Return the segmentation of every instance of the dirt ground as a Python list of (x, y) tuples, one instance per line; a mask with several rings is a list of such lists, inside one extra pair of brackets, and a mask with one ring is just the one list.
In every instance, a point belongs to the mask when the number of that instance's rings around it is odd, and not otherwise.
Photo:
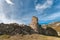
[(33, 34), (31, 35), (18, 35), (10, 36), (6, 35), (0, 36), (0, 40), (60, 40), (60, 38), (58, 37), (46, 36), (37, 34)]

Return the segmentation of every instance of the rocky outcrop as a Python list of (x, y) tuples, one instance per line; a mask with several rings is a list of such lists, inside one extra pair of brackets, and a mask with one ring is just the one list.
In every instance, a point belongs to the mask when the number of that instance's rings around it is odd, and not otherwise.
[(58, 36), (57, 31), (50, 27), (47, 27), (45, 31), (45, 35), (52, 36)]
[(30, 26), (34, 31), (34, 32), (45, 35), (54, 36), (58, 36), (57, 32), (55, 31), (57, 30), (52, 29), (54, 28), (48, 27), (47, 28), (44, 24), (45, 27), (41, 27), (41, 25), (39, 25), (38, 20), (38, 18), (34, 16), (32, 18), (32, 23), (31, 21)]
[(34, 16), (32, 17), (32, 21), (29, 26), (27, 25), (23, 25), (25, 24), (20, 25), (16, 23), (7, 24), (1, 23), (0, 26), (0, 35), (5, 34), (11, 35), (20, 34), (26, 35), (27, 34), (41, 34), (51, 36), (58, 36), (56, 31), (52, 28), (50, 27), (45, 27), (47, 28), (43, 27), (45, 28), (41, 27), (41, 25), (39, 25), (38, 20), (38, 18)]
[(33, 15), (32, 20), (30, 24), (30, 26), (37, 34), (38, 30), (38, 26), (39, 26), (38, 22), (38, 18), (34, 16)]
[(29, 26), (26, 25), (22, 26), (24, 25), (19, 25), (15, 23), (11, 24), (2, 24), (1, 22), (0, 27), (0, 35), (3, 34), (13, 35), (18, 34), (27, 34), (31, 33), (31, 29), (32, 30)]
[(47, 27), (50, 27), (56, 31), (59, 36), (60, 36), (60, 22), (54, 22), (46, 25), (42, 25), (42, 26), (45, 30)]

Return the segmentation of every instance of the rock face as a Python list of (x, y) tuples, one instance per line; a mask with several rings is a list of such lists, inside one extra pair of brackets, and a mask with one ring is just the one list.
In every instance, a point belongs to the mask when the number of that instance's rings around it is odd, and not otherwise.
[(54, 22), (50, 24), (48, 24), (48, 26), (53, 28), (54, 29), (58, 32), (60, 32), (60, 22)]
[(30, 27), (26, 25), (20, 25), (15, 23), (11, 24), (2, 24), (1, 22), (0, 27), (0, 35), (6, 34), (10, 35), (21, 34), (25, 34), (23, 35), (28, 34), (32, 34), (32, 32), (31, 29), (32, 31), (31, 27)]
[(36, 32), (38, 32), (38, 18), (34, 16), (33, 15), (32, 20), (30, 24), (30, 27)]
[[(38, 18), (34, 16), (32, 18), (32, 23), (31, 21), (30, 26), (26, 25), (22, 24), (24, 25), (20, 25), (16, 23), (7, 24), (1, 23), (0, 24), (0, 35), (6, 34), (10, 35), (23, 34), (23, 35), (30, 34), (39, 34), (51, 36), (58, 36), (57, 31), (56, 33), (56, 29), (55, 31), (52, 27), (46, 27), (46, 28), (41, 26), (41, 25), (38, 24)], [(59, 24), (58, 23), (58, 25), (59, 25)]]
[(47, 27), (45, 33), (45, 35), (52, 36), (58, 36), (57, 32), (55, 32), (57, 31), (50, 27)]
[(51, 23), (46, 25), (42, 25), (42, 26), (45, 30), (47, 27), (50, 27), (56, 31), (59, 36), (60, 36), (60, 22), (53, 22)]

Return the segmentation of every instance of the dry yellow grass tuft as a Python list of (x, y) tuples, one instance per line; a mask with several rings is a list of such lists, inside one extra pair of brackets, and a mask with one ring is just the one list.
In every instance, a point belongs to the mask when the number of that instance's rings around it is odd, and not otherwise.
[[(6, 38), (4, 38), (6, 35), (0, 39), (0, 40), (60, 40), (60, 38), (57, 37), (52, 37), (52, 36), (44, 36), (44, 35), (39, 35), (39, 34), (32, 34), (32, 35), (23, 35), (23, 36), (22, 35), (14, 35), (14, 36), (11, 36), (11, 37), (10, 36)], [(1, 36), (0, 37), (1, 37)], [(9, 38), (10, 37), (10, 38)]]

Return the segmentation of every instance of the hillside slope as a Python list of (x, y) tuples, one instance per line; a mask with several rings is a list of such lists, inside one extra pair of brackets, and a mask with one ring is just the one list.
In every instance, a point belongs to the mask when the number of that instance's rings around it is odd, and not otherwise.
[(20, 35), (16, 35), (12, 36), (9, 38), (4, 38), (0, 36), (0, 40), (60, 40), (60, 38), (57, 37), (47, 36), (37, 34), (33, 34), (31, 35), (22, 35), (24, 36)]
[(56, 29), (56, 31), (60, 37), (60, 22), (54, 22), (46, 25), (45, 24), (41, 26), (46, 29), (46, 27), (50, 27), (54, 29), (55, 31)]
[(51, 27), (54, 29), (55, 29), (55, 30), (60, 32), (60, 22), (55, 22), (47, 25)]

